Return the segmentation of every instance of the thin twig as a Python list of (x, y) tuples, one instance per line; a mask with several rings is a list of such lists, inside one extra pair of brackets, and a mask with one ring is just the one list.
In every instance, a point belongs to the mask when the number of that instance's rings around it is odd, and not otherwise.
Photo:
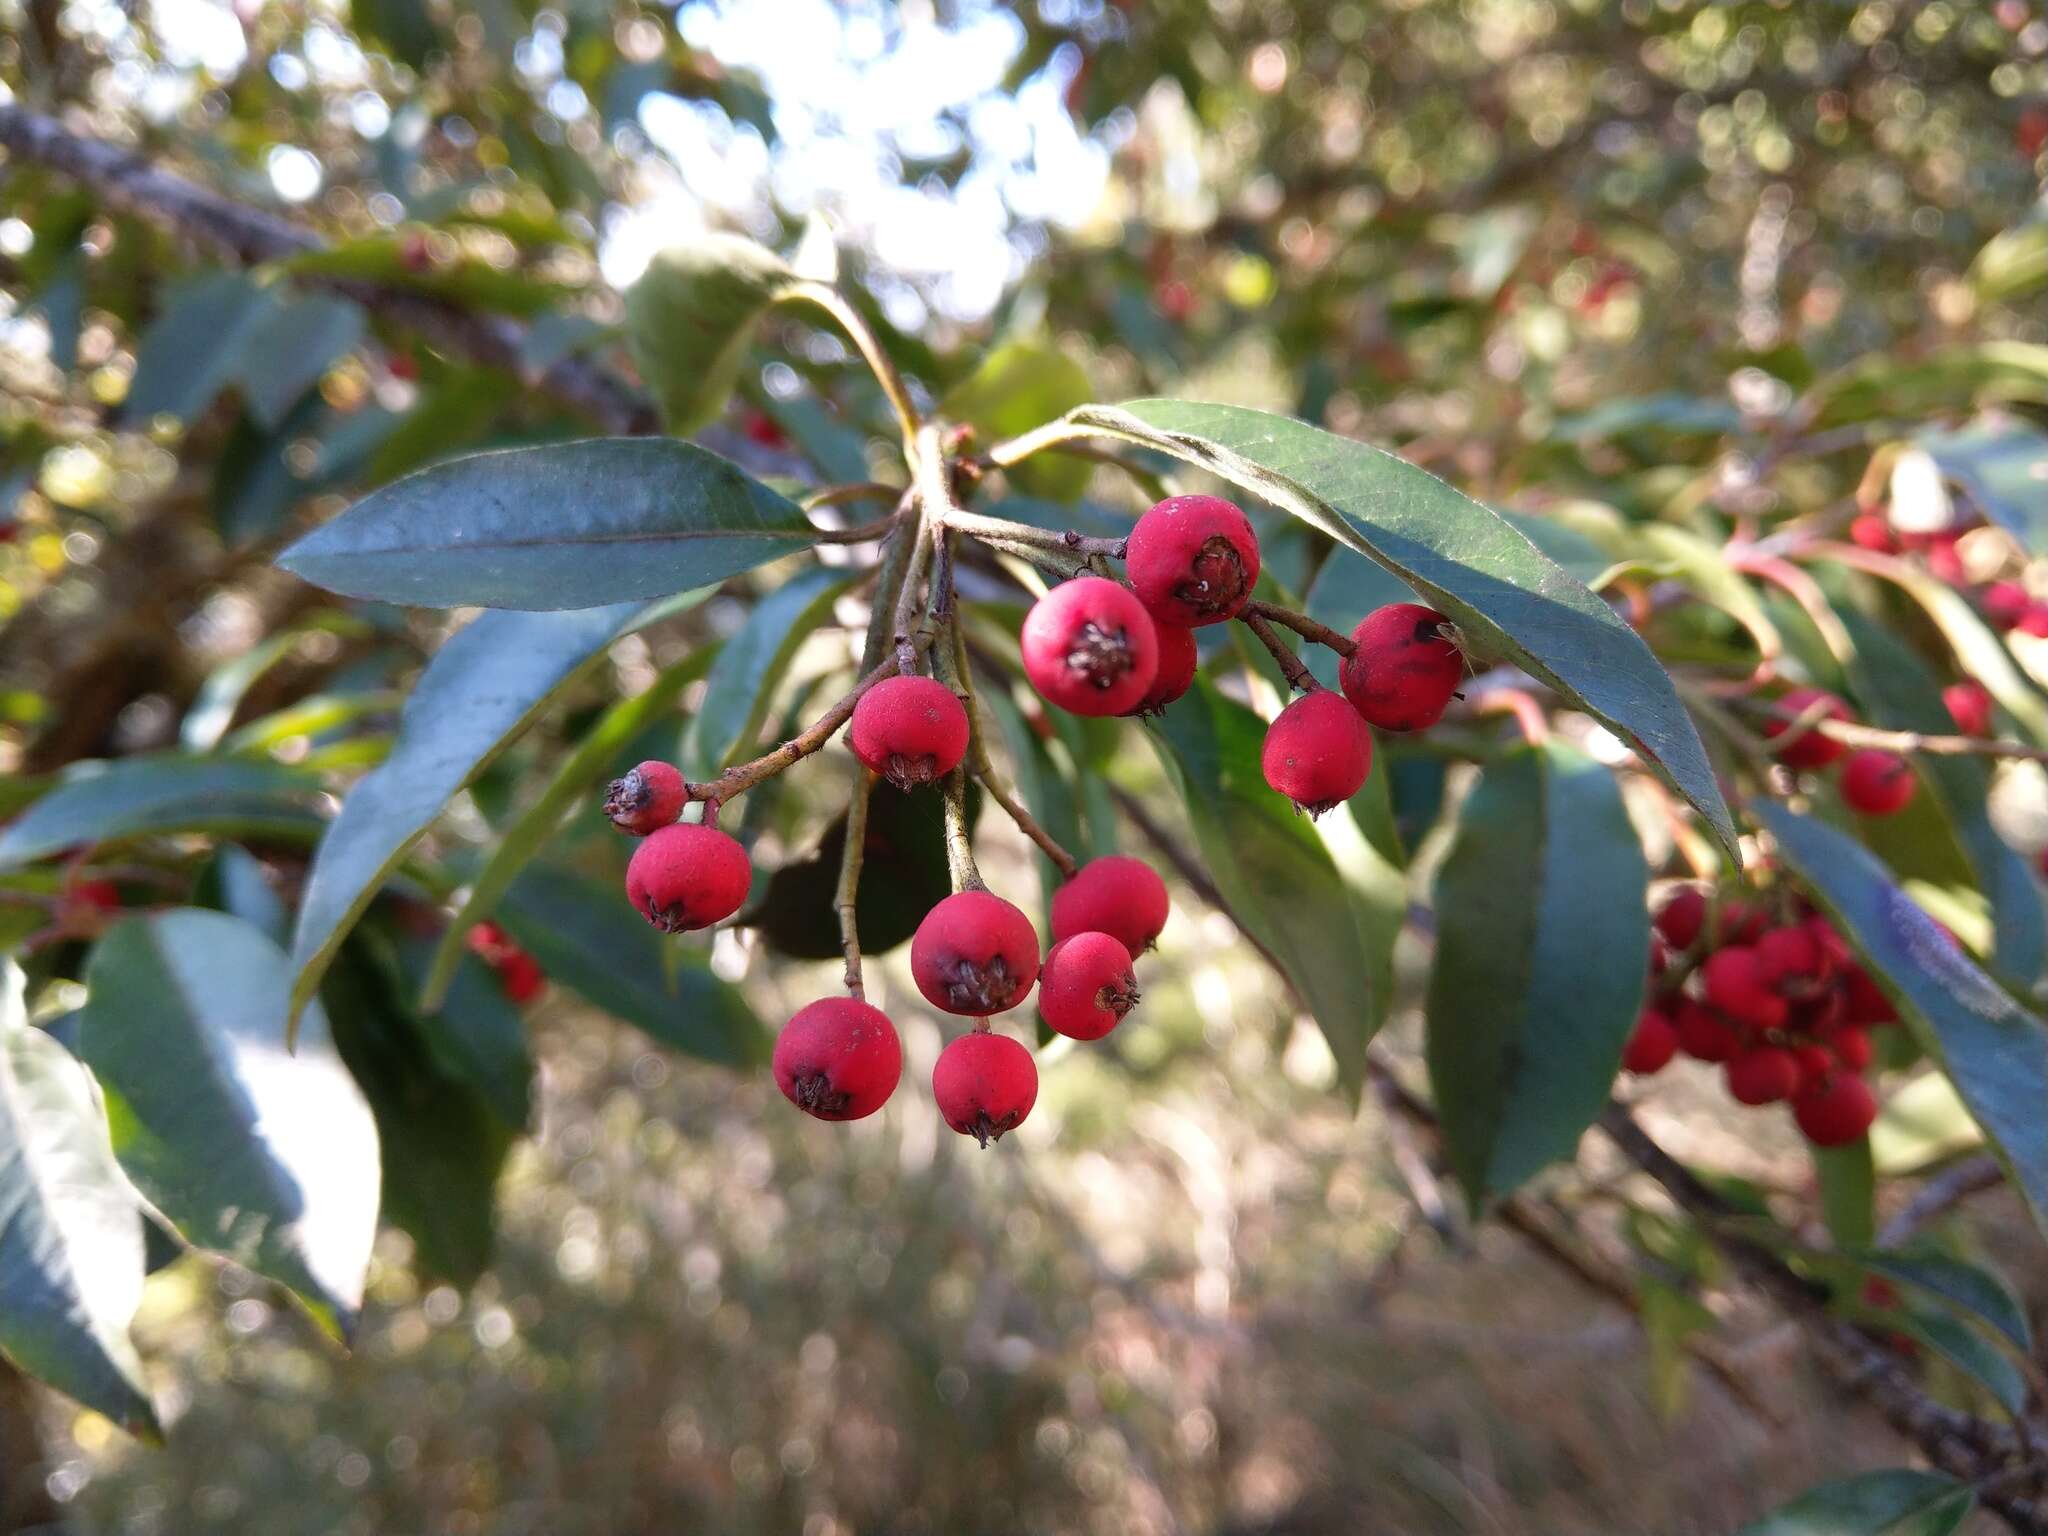
[(858, 767), (854, 789), (849, 802), (845, 840), (835, 897), (844, 961), (844, 983), (849, 994), (857, 999), (865, 1000), (862, 959), (858, 935), (857, 910), (859, 884), (863, 862), (868, 812), (876, 775), (864, 766)]
[(1045, 829), (992, 772), (979, 772), (974, 776), (983, 784), (984, 789), (1009, 816), (1018, 827), (1058, 868), (1063, 878), (1072, 878), (1079, 869), (1079, 861)]
[(715, 779), (686, 785), (688, 799), (723, 805), (733, 798), (821, 749), (850, 717), (860, 699), (873, 685), (897, 673), (901, 659), (892, 655), (863, 676), (849, 693), (833, 704), (829, 710), (798, 735), (762, 756), (727, 769)]
[(986, 889), (973, 855), (965, 801), (966, 776), (963, 770), (957, 768), (943, 780), (945, 838), (951, 884), (955, 892)]
[(1126, 557), (1127, 539), (1086, 536), (1074, 530), (1058, 531), (1039, 528), (1029, 524), (970, 512), (956, 506), (949, 506), (939, 515), (948, 526), (972, 537), (1088, 556), (1102, 556), (1120, 560)]
[(1356, 653), (1357, 646), (1350, 638), (1302, 613), (1268, 602), (1254, 600), (1245, 604), (1240, 613), (1261, 618), (1289, 629), (1306, 639), (1322, 645), (1343, 657), (1349, 658)]
[(1305, 693), (1318, 690), (1321, 686), (1306, 666), (1278, 635), (1264, 616), (1241, 611), (1237, 617), (1261, 642), (1271, 654), (1292, 689)]
[(1810, 731), (1853, 747), (1880, 749), (1896, 753), (1936, 756), (1975, 756), (2048, 762), (2048, 749), (2001, 739), (1886, 729), (1829, 718), (1827, 701), (1821, 701), (1802, 711), (1789, 710), (1774, 702), (1751, 706), (1750, 712), (1794, 723), (1771, 742), (1779, 752)]

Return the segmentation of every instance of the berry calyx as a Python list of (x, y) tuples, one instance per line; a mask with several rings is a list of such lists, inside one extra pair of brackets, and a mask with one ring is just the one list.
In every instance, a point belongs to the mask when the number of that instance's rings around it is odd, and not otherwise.
[(1640, 1015), (1624, 1047), (1622, 1061), (1623, 1069), (1635, 1075), (1650, 1075), (1662, 1070), (1677, 1054), (1679, 1043), (1677, 1029), (1668, 1017), (1657, 1009), (1644, 1009)]
[(918, 989), (933, 1006), (958, 1015), (984, 1017), (1017, 1006), (1029, 992), (1039, 970), (1038, 941), (1030, 921), (1020, 909), (985, 890), (968, 889), (944, 898), (925, 915), (912, 939), (911, 968)]
[(1840, 787), (1845, 803), (1860, 814), (1873, 817), (1886, 817), (1898, 814), (1913, 800), (1919, 783), (1909, 763), (1902, 757), (1878, 749), (1862, 749), (1850, 755), (1841, 769)]
[(902, 1058), (900, 1039), (890, 1020), (881, 1010), (851, 997), (830, 997), (807, 1004), (792, 1017), (778, 1035), (772, 1054), (772, 1072), (782, 1093), (802, 1111), (824, 1121), (849, 1121), (866, 1117), (880, 1109), (894, 1091), (900, 1077)]
[(1034, 605), (1024, 622), (1020, 639), (1026, 673), (1040, 693), (1057, 706), (1084, 716), (1112, 716), (1127, 713), (1145, 700), (1157, 675), (1159, 654), (1155, 627), (1143, 604), (1129, 589), (1101, 577), (1081, 577), (1057, 585)]
[(1250, 599), (1261, 567), (1256, 536), (1242, 510), (1229, 501), (1207, 495), (1185, 495), (1159, 501), (1138, 520), (1126, 544), (1126, 568), (1141, 603), (1157, 621), (1187, 627), (1223, 622), (1236, 615)]
[(1166, 707), (1186, 694), (1193, 682), (1199, 663), (1199, 658), (1192, 630), (1176, 624), (1156, 622), (1154, 627), (1158, 643), (1158, 665), (1154, 680), (1145, 698), (1129, 713), (1142, 716), (1163, 714)]
[(1037, 1072), (1031, 1053), (1016, 1040), (989, 1032), (978, 1031), (955, 1038), (943, 1048), (933, 1069), (932, 1090), (942, 1117), (955, 1132), (974, 1136), (984, 1148), (1023, 1122), (1036, 1100)]
[(1115, 938), (1102, 932), (1084, 932), (1056, 942), (1046, 956), (1039, 975), (1039, 1012), (1046, 1025), (1057, 1033), (1081, 1040), (1095, 1040), (1107, 1035), (1140, 1000), (1129, 950)]
[(681, 772), (671, 763), (651, 760), (643, 762), (610, 784), (602, 807), (616, 829), (642, 837), (676, 821), (686, 803), (687, 789)]
[(1756, 1106), (1791, 1098), (1800, 1091), (1802, 1076), (1799, 1060), (1792, 1051), (1776, 1046), (1764, 1045), (1745, 1050), (1728, 1061), (1724, 1070), (1729, 1094), (1741, 1104)]
[(1162, 877), (1144, 863), (1128, 856), (1108, 855), (1091, 860), (1054, 892), (1051, 902), (1051, 927), (1056, 942), (1087, 932), (1102, 932), (1117, 940), (1134, 957), (1152, 947), (1169, 916), (1169, 896)]
[(1320, 688), (1294, 701), (1270, 725), (1262, 749), (1262, 768), (1267, 784), (1314, 817), (1356, 794), (1369, 775), (1372, 755), (1371, 731), (1342, 696)]
[(653, 831), (634, 852), (627, 869), (626, 888), (630, 902), (655, 926), (668, 933), (702, 929), (730, 917), (744, 903), (751, 884), (751, 864), (743, 847), (730, 836), (713, 827), (695, 823), (675, 823)]
[(1863, 1137), (1877, 1117), (1878, 1105), (1875, 1095), (1863, 1078), (1850, 1072), (1838, 1073), (1819, 1087), (1806, 1090), (1793, 1100), (1793, 1116), (1800, 1131), (1816, 1146), (1833, 1147), (1852, 1144)]
[(1981, 738), (1991, 735), (1993, 727), (1993, 698), (1983, 684), (1972, 678), (1943, 688), (1942, 697), (1958, 732), (1965, 736)]
[(965, 708), (953, 691), (934, 679), (920, 676), (891, 676), (872, 686), (859, 699), (851, 717), (847, 741), (858, 760), (903, 792), (933, 782), (951, 772), (965, 756), (971, 732)]
[[(1774, 714), (1763, 724), (1763, 734), (1769, 740), (1778, 740), (1792, 730), (1797, 720), (1819, 706), (1825, 706), (1819, 719), (1851, 724), (1854, 718), (1845, 701), (1838, 696), (1821, 689), (1803, 687), (1789, 690), (1775, 701)], [(1818, 769), (1832, 763), (1847, 750), (1846, 745), (1811, 726), (1776, 750), (1778, 758), (1789, 767), (1802, 770)]]
[(1443, 614), (1416, 603), (1397, 603), (1381, 607), (1365, 617), (1351, 634), (1356, 649), (1340, 665), (1340, 683), (1344, 694), (1365, 721), (1388, 731), (1425, 730), (1440, 719), (1463, 679), (1464, 657), (1453, 640), (1450, 623)]
[(1691, 948), (1704, 928), (1708, 914), (1708, 902), (1704, 893), (1696, 887), (1686, 886), (1672, 892), (1659, 909), (1653, 921), (1654, 930), (1675, 950), (1684, 951)]

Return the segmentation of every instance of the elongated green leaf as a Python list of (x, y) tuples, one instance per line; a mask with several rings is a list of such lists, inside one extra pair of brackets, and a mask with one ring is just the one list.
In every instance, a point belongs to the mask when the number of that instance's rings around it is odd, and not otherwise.
[(637, 603), (555, 614), (487, 612), (445, 642), (418, 680), (401, 720), (399, 738), (385, 762), (355, 785), (319, 847), (305, 890), (293, 945), (292, 1017), (312, 996), (339, 943), (417, 838), (458, 790), (485, 768), (642, 610)]
[(180, 744), (189, 751), (209, 751), (224, 738), (241, 701), (256, 681), (289, 656), (313, 634), (360, 636), (368, 631), (362, 621), (338, 612), (325, 612), (282, 631), (210, 672), (180, 725)]
[(679, 435), (691, 433), (719, 414), (731, 392), (757, 321), (796, 275), (777, 253), (741, 236), (709, 232), (685, 240), (658, 252), (625, 297), (626, 337), (636, 367), (661, 406), (668, 430)]
[[(1080, 363), (1050, 342), (1016, 340), (997, 346), (946, 398), (941, 407), (946, 419), (973, 425), (986, 443), (1013, 437), (1086, 403), (1094, 397), (1087, 373)], [(1051, 454), (1023, 462), (1009, 472), (1016, 485), (1027, 494), (1065, 502), (1077, 500), (1088, 484), (1094, 466), (1072, 455)]]
[(1731, 857), (1739, 862), (1734, 828), (1700, 739), (1663, 667), (1615, 612), (1502, 519), (1427, 472), (1378, 449), (1284, 417), (1237, 407), (1142, 399), (1119, 407), (1088, 406), (1070, 415), (1078, 425), (1145, 444), (1200, 466), (1298, 516), (1348, 548), (1382, 563), (1455, 622), (1481, 657), (1513, 661), (1604, 723), (1633, 745), (1652, 769), (1699, 810)]
[(1922, 1305), (1883, 1310), (1884, 1324), (1917, 1339), (1987, 1391), (2008, 1413), (2017, 1416), (2023, 1411), (2028, 1394), (2024, 1375), (2006, 1355), (1968, 1324), (1948, 1313)]
[(1782, 641), (1754, 587), (1730, 568), (1717, 547), (1690, 531), (1668, 524), (1646, 524), (1630, 530), (1650, 560), (1742, 625), (1763, 653), (1775, 655)]
[(829, 616), (834, 602), (856, 575), (848, 569), (813, 566), (799, 571), (761, 597), (739, 629), (726, 640), (708, 674), (706, 692), (683, 739), (682, 766), (688, 779), (709, 779), (735, 759), (748, 755), (772, 706), (774, 691), (805, 639)]
[[(1988, 518), (2007, 529), (2031, 555), (2048, 554), (2048, 436), (2022, 419), (2001, 413), (1989, 413), (1953, 430), (1931, 426), (1914, 435), (1914, 443), (1932, 455), (1944, 474), (1961, 484)], [(2048, 224), (2039, 227), (2044, 249), (2048, 249)]]
[(143, 1289), (145, 1256), (142, 1219), (134, 1194), (114, 1159), (106, 1121), (86, 1073), (54, 1037), (27, 1024), (22, 972), (10, 961), (0, 963), (0, 1350), (24, 1370), (134, 1431), (155, 1434), (156, 1421), (143, 1372), (128, 1331)]
[(1864, 1474), (1816, 1487), (1762, 1519), (1744, 1527), (1736, 1536), (1953, 1536), (1974, 1508), (1975, 1492), (1968, 1485), (1937, 1473), (1901, 1469)]
[(259, 318), (239, 346), (235, 369), (249, 413), (263, 426), (274, 430), (282, 424), (295, 405), (336, 360), (357, 346), (367, 328), (364, 312), (356, 303), (332, 294), (315, 294), (278, 303)]
[(292, 973), (282, 952), (255, 928), (223, 912), (176, 909), (118, 924), (93, 951), (79, 1049), (108, 1094), (116, 1155), (145, 1197), (194, 1245), (218, 1251), (291, 1288), (347, 1335), (358, 1313), (378, 1211), (379, 1147), (370, 1111), (334, 1050), (323, 1014), (309, 1006), (295, 1056), (282, 1049)]
[(2048, 224), (2035, 209), (2026, 219), (1994, 236), (1975, 256), (1966, 277), (1980, 300), (1991, 303), (2021, 297), (2048, 283)]
[(1777, 842), (1781, 857), (1804, 881), (1858, 951), (1926, 1049), (1940, 1061), (1974, 1117), (2009, 1166), (2038, 1223), (2048, 1230), (2048, 1117), (2040, 1112), (2048, 1097), (2048, 1027), (2023, 1009), (1961, 951), (1924, 911), (1902, 892), (1874, 857), (1843, 832), (1769, 802), (1758, 801), (1751, 809)]
[(1811, 1149), (1820, 1190), (1823, 1214), (1830, 1236), (1839, 1249), (1872, 1244), (1875, 1239), (1875, 1167), (1868, 1137), (1843, 1147)]
[(172, 289), (161, 314), (139, 341), (135, 376), (121, 411), (129, 422), (145, 422), (158, 415), (171, 415), (189, 424), (235, 376), (245, 341), (279, 305), (277, 291), (240, 272), (216, 272), (183, 282)]
[(310, 807), (322, 788), (315, 775), (276, 763), (198, 759), (165, 754), (78, 765), (56, 789), (41, 797), (0, 834), (0, 869), (11, 869), (70, 848), (165, 832), (220, 830), (311, 820)]
[(2024, 1309), (2000, 1277), (1983, 1268), (1932, 1249), (1896, 1251), (1858, 1248), (1845, 1256), (1870, 1272), (1925, 1293), (1976, 1318), (1995, 1329), (2023, 1354), (2032, 1349), (2032, 1335)]
[(585, 608), (664, 595), (711, 583), (814, 543), (813, 531), (800, 509), (720, 457), (690, 443), (659, 439), (597, 439), (475, 454), (419, 471), (380, 489), (287, 549), (277, 563), (310, 582), (347, 595), (424, 606), (547, 610)]
[(1489, 1195), (1510, 1192), (1547, 1163), (1573, 1155), (1580, 1136), (1604, 1105), (1642, 999), (1649, 943), (1646, 861), (1611, 772), (1555, 738), (1542, 746), (1523, 746), (1489, 763), (1460, 813), (1457, 838), (1438, 876), (1435, 895), (1437, 946), (1427, 1005), (1429, 1073), (1452, 1164), (1475, 1208)]

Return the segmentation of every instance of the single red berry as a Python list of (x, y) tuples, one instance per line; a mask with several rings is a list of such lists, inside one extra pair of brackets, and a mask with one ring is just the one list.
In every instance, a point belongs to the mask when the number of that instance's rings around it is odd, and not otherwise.
[(1847, 1146), (1863, 1138), (1878, 1115), (1878, 1104), (1874, 1093), (1863, 1078), (1847, 1071), (1836, 1074), (1819, 1088), (1801, 1093), (1793, 1102), (1794, 1121), (1808, 1140), (1821, 1147)]
[(1966, 736), (1980, 738), (1992, 735), (1994, 702), (1988, 689), (1973, 678), (1943, 688), (1943, 700), (1959, 733)]
[(1367, 615), (1353, 631), (1354, 652), (1340, 663), (1340, 681), (1344, 694), (1365, 721), (1388, 731), (1425, 730), (1440, 719), (1463, 679), (1465, 659), (1451, 637), (1449, 621), (1439, 612), (1413, 602), (1386, 605)]
[(1668, 1017), (1656, 1009), (1644, 1009), (1640, 1015), (1625, 1045), (1622, 1057), (1622, 1067), (1631, 1074), (1648, 1075), (1658, 1072), (1672, 1060), (1679, 1048), (1679, 1039), (1676, 1027)]
[(1152, 686), (1144, 698), (1130, 713), (1137, 715), (1161, 715), (1167, 706), (1185, 695), (1193, 683), (1200, 662), (1192, 630), (1176, 624), (1155, 621), (1155, 631), (1158, 643), (1158, 667)]
[(1852, 965), (1843, 971), (1842, 988), (1845, 1001), (1844, 1021), (1854, 1025), (1879, 1026), (1896, 1022), (1898, 1017), (1895, 1006), (1890, 997), (1860, 965)]
[(2048, 637), (2048, 603), (2036, 602), (2029, 604), (2015, 626), (2018, 631), (2035, 638)]
[(1886, 817), (1898, 814), (1913, 800), (1919, 782), (1909, 763), (1897, 754), (1875, 749), (1862, 749), (1850, 755), (1841, 769), (1840, 786), (1844, 801), (1854, 810), (1865, 816)]
[(1673, 1021), (1680, 1049), (1687, 1055), (1701, 1061), (1715, 1063), (1727, 1061), (1742, 1047), (1742, 1037), (1736, 1026), (1711, 1008), (1693, 999), (1681, 999)]
[(1803, 996), (1811, 992), (1825, 978), (1829, 960), (1820, 943), (1804, 924), (1800, 923), (1771, 929), (1760, 936), (1753, 945), (1762, 984), (1785, 996)]
[(695, 823), (674, 823), (652, 832), (635, 851), (627, 868), (626, 887), (630, 902), (660, 930), (671, 933), (705, 928), (730, 917), (744, 903), (751, 884), (751, 866), (745, 850), (732, 837), (713, 827)]
[(942, 777), (958, 766), (967, 749), (971, 730), (965, 708), (952, 690), (930, 677), (894, 676), (873, 685), (860, 697), (850, 720), (848, 743), (860, 761), (904, 792)]
[(1051, 927), (1056, 942), (1087, 932), (1104, 932), (1118, 941), (1134, 957), (1150, 949), (1165, 926), (1169, 912), (1169, 896), (1163, 879), (1145, 863), (1126, 856), (1108, 855), (1091, 860), (1054, 892), (1051, 902)]
[(1157, 622), (1192, 627), (1225, 621), (1236, 615), (1251, 598), (1261, 565), (1255, 533), (1241, 509), (1227, 500), (1207, 495), (1186, 495), (1161, 500), (1139, 518), (1126, 544), (1126, 568), (1139, 599)]
[[(1802, 687), (1789, 690), (1774, 702), (1774, 715), (1764, 722), (1763, 733), (1767, 739), (1776, 740), (1791, 730), (1797, 720), (1819, 705), (1826, 705), (1820, 719), (1851, 723), (1854, 718), (1845, 701), (1826, 690)], [(1778, 749), (1777, 756), (1789, 767), (1804, 770), (1818, 769), (1834, 761), (1847, 750), (1846, 745), (1810, 727)]]
[(794, 1105), (822, 1121), (849, 1121), (863, 1118), (881, 1109), (899, 1082), (902, 1060), (901, 1042), (890, 1020), (881, 1010), (853, 997), (830, 997), (812, 1002), (798, 1011), (780, 1031), (773, 1050), (772, 1070), (779, 1089)]
[(532, 1001), (544, 990), (546, 982), (545, 974), (538, 962), (527, 952), (516, 947), (497, 961), (494, 967), (504, 993), (511, 1002), (522, 1005)]
[(949, 1127), (962, 1134), (974, 1136), (984, 1148), (1023, 1122), (1035, 1102), (1038, 1072), (1029, 1049), (1009, 1037), (981, 1030), (955, 1038), (943, 1048), (933, 1070), (932, 1087), (937, 1106)]
[(773, 449), (781, 449), (788, 447), (788, 439), (779, 424), (765, 413), (758, 410), (748, 410), (743, 419), (743, 431), (749, 440), (761, 446)]
[(464, 937), (465, 946), (473, 953), (494, 966), (517, 947), (501, 926), (491, 921), (481, 921), (470, 927)]
[(1046, 956), (1039, 975), (1039, 1012), (1046, 1025), (1056, 1032), (1080, 1040), (1096, 1040), (1109, 1033), (1139, 1001), (1130, 951), (1114, 937), (1102, 932), (1084, 932), (1056, 942)]
[(1342, 696), (1319, 688), (1290, 704), (1269, 726), (1262, 749), (1262, 770), (1269, 786), (1315, 817), (1350, 798), (1367, 781), (1372, 757), (1371, 730)]
[(1746, 946), (1729, 946), (1709, 955), (1699, 970), (1706, 1002), (1736, 1022), (1762, 1031), (1782, 1027), (1789, 1011), (1785, 1000), (1770, 989), (1756, 950)]
[(1861, 1072), (1868, 1068), (1874, 1058), (1874, 1048), (1866, 1029), (1847, 1023), (1838, 1023), (1822, 1031), (1820, 1037), (1822, 1043), (1843, 1067), (1853, 1072)]
[(122, 900), (118, 886), (114, 881), (103, 879), (81, 879), (72, 881), (65, 889), (65, 897), (70, 904), (104, 913), (111, 913), (121, 908)]
[(911, 969), (919, 990), (933, 1006), (955, 1014), (983, 1017), (1013, 1008), (1027, 996), (1039, 970), (1038, 940), (1029, 920), (1019, 908), (985, 890), (971, 889), (951, 894), (926, 913), (912, 940)]
[(1092, 717), (1125, 714), (1145, 700), (1157, 675), (1159, 656), (1156, 629), (1146, 609), (1129, 589), (1100, 577), (1081, 577), (1057, 585), (1034, 605), (1022, 626), (1021, 643), (1025, 669), (1032, 683), (1047, 700), (1073, 713)]
[(1853, 519), (1848, 530), (1850, 541), (1859, 547), (1874, 552), (1888, 554), (1898, 553), (1901, 547), (1898, 538), (1884, 517), (1874, 513), (1864, 513)]
[(609, 786), (604, 803), (605, 814), (619, 830), (641, 837), (676, 822), (688, 798), (683, 774), (671, 763), (651, 760), (638, 765)]
[(1791, 1048), (1799, 1073), (1799, 1093), (1810, 1091), (1824, 1084), (1836, 1069), (1837, 1063), (1831, 1052), (1819, 1044), (1802, 1044)]
[(2017, 626), (2030, 605), (2031, 599), (2024, 586), (2014, 580), (1993, 581), (1978, 593), (1979, 606), (1987, 622), (1999, 629), (2006, 630)]
[(1924, 557), (1929, 573), (1946, 585), (1959, 587), (1967, 583), (1967, 573), (1958, 548), (1959, 534), (1953, 531), (1945, 531), (1931, 536), (1924, 547)]
[(1692, 947), (1704, 927), (1708, 911), (1706, 895), (1696, 887), (1686, 886), (1673, 891), (1659, 909), (1654, 920), (1655, 931), (1675, 950), (1684, 951)]
[(1748, 1048), (1728, 1061), (1724, 1070), (1728, 1092), (1741, 1104), (1756, 1106), (1791, 1098), (1799, 1091), (1802, 1079), (1800, 1065), (1792, 1051), (1776, 1046), (1765, 1045)]

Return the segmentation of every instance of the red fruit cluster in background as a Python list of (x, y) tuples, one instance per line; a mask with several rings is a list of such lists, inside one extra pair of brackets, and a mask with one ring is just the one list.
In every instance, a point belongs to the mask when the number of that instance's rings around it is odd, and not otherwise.
[(1873, 553), (1917, 558), (1932, 577), (1969, 595), (1986, 623), (1999, 631), (2018, 631), (2036, 637), (2048, 636), (2048, 603), (2034, 597), (2020, 582), (2008, 579), (1994, 580), (1972, 589), (1958, 546), (1963, 535), (1983, 521), (1973, 514), (1947, 528), (1929, 532), (1903, 532), (1893, 527), (1882, 512), (1871, 511), (1856, 516), (1847, 527), (1850, 542)]
[(1819, 1147), (1841, 1146), (1861, 1139), (1877, 1116), (1878, 1102), (1864, 1075), (1874, 1056), (1870, 1030), (1897, 1022), (1896, 1009), (1828, 919), (1801, 904), (1777, 916), (1754, 895), (1710, 896), (1697, 887), (1682, 887), (1667, 898), (1654, 920), (1650, 997), (1623, 1052), (1623, 1068), (1640, 1076), (1661, 1071), (1678, 1053), (1722, 1066), (1729, 1096), (1750, 1107), (1788, 1101), (1801, 1134)]
[(485, 921), (470, 928), (466, 936), (467, 947), (485, 961), (496, 974), (502, 989), (511, 1002), (522, 1005), (532, 1001), (545, 989), (546, 977), (538, 962), (496, 923)]

